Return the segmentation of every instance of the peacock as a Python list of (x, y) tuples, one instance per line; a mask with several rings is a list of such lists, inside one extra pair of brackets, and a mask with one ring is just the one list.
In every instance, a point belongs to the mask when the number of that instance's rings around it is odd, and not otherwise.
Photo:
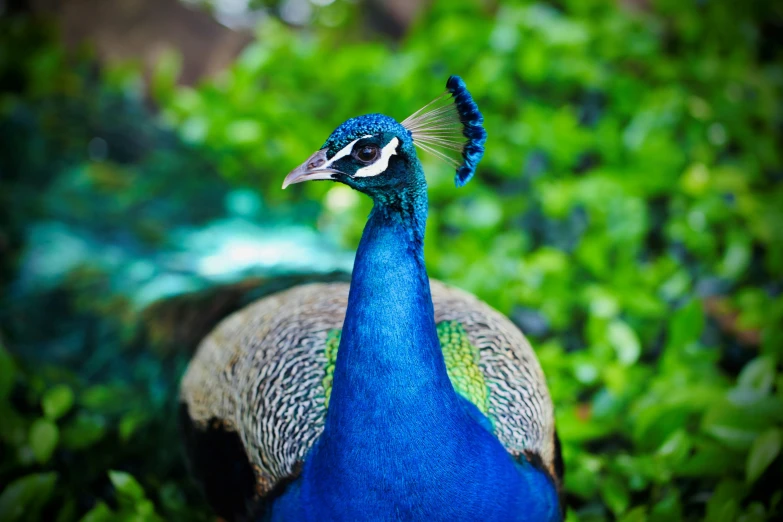
[(486, 137), (482, 115), (461, 77), (450, 76), (444, 93), (402, 122), (378, 113), (348, 119), (334, 130), (322, 147), (285, 178), (283, 187), (310, 180), (333, 180), (371, 197), (374, 203), (358, 247), (350, 282), (302, 284), (258, 300), (223, 320), (200, 344), (181, 382), (180, 422), (191, 469), (216, 513), (225, 520), (324, 521), (426, 520), (431, 521), (562, 521), (561, 487), (563, 468), (552, 403), (541, 367), (525, 336), (502, 314), (468, 293), (428, 278), (422, 251), (428, 210), (427, 184), (416, 146), (453, 165), (458, 188), (470, 181), (483, 154)]

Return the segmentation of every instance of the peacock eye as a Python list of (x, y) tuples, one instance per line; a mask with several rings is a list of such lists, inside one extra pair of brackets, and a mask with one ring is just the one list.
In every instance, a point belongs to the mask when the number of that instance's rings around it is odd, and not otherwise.
[(355, 158), (364, 163), (371, 163), (377, 158), (379, 151), (378, 147), (374, 145), (365, 145), (356, 149), (353, 154)]

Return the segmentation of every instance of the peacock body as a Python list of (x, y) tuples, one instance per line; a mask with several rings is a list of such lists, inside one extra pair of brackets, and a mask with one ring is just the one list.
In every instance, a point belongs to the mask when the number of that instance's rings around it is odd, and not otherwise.
[(468, 182), (481, 158), (485, 136), (479, 111), (459, 77), (450, 77), (444, 105), (417, 113), (402, 124), (387, 116), (373, 114), (349, 120), (336, 129), (322, 148), (286, 178), (284, 185), (315, 179), (334, 179), (370, 196), (375, 202), (358, 248), (350, 285), (343, 283), (301, 285), (255, 302), (224, 320), (201, 344), (181, 383), (182, 423), (192, 467), (217, 513), (229, 520), (446, 520), (561, 521), (559, 486), (562, 472), (551, 401), (537, 357), (521, 332), (501, 314), (472, 296), (428, 278), (422, 253), (427, 210), (426, 182), (414, 145), (452, 161), (449, 150), (461, 153), (455, 163), (458, 187)]

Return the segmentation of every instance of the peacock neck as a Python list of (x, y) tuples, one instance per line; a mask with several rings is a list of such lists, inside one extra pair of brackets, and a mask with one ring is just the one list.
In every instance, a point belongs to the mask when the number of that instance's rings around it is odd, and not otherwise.
[(543, 488), (532, 487), (497, 439), (480, 424), (451, 386), (437, 335), (429, 283), (424, 263), (423, 244), (427, 202), (424, 186), (420, 191), (392, 200), (376, 198), (357, 252), (324, 430), (305, 461), (302, 477), (276, 505), (274, 520), (438, 520), (553, 521), (536, 503), (548, 509), (554, 491), (546, 478)]
[(345, 321), (343, 326), (325, 428), (315, 458), (323, 464), (323, 473), (334, 474), (334, 481), (350, 482), (353, 472), (363, 483), (386, 476), (415, 477), (417, 467), (446, 458), (442, 453), (451, 446), (454, 432), (467, 418), (449, 379), (437, 335), (429, 282), (424, 263), (423, 244), (427, 210), (426, 186), (392, 200), (376, 198), (358, 248), (354, 266)]
[[(423, 245), (427, 211), (426, 186), (390, 198), (376, 199), (357, 251), (327, 417), (325, 441), (337, 437), (343, 439), (359, 436), (366, 439), (369, 431), (376, 429), (378, 437), (386, 438), (390, 430), (404, 430), (404, 426), (397, 421), (376, 422), (379, 415), (407, 418), (413, 413), (441, 417), (447, 414), (449, 407), (459, 408), (456, 395), (448, 377), (437, 335), (429, 281), (424, 264)], [(354, 433), (345, 426), (355, 426), (361, 433)]]

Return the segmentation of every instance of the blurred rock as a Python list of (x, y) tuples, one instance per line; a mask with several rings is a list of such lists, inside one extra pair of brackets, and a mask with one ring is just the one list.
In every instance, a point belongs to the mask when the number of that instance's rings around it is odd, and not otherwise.
[(173, 49), (181, 53), (183, 60), (179, 83), (192, 84), (204, 77), (211, 76), (227, 67), (239, 53), (253, 39), (250, 32), (232, 30), (222, 25), (206, 12), (189, 8), (177, 0), (113, 0), (109, 2), (101, 0), (31, 0), (31, 6), (34, 11), (54, 15), (60, 27), (63, 40), (67, 47), (74, 48), (86, 42), (93, 45), (101, 62), (141, 61), (147, 74), (151, 72), (164, 52)]

